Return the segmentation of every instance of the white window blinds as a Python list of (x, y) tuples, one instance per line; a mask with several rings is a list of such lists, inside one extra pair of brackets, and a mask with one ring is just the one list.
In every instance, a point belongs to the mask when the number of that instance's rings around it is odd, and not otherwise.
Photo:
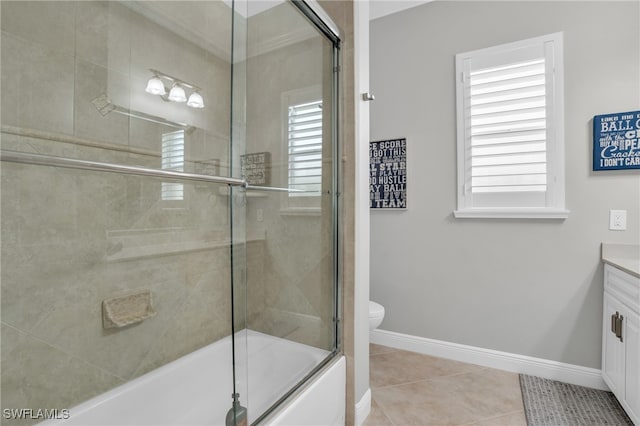
[[(184, 152), (184, 130), (181, 130), (173, 132), (162, 134), (162, 153), (161, 166), (163, 170), (184, 171), (184, 163), (185, 159)], [(163, 182), (161, 189), (161, 199), (168, 201), (175, 200), (179, 201), (184, 199), (184, 187), (182, 183), (172, 182)]]
[(471, 191), (475, 193), (490, 192), (501, 192), (546, 191), (547, 168), (546, 159), (545, 61), (544, 57), (528, 61), (497, 67), (493, 67), (471, 72), (469, 76), (470, 99)]
[(289, 192), (289, 197), (304, 196), (319, 196), (321, 191), (322, 173), (322, 100), (293, 105), (288, 107), (288, 188), (304, 192)]
[[(555, 217), (564, 213), (564, 184), (562, 34), (558, 33), (541, 37), (456, 55), (458, 128), (458, 180), (459, 184), (457, 217)], [(527, 208), (532, 215), (523, 214)]]

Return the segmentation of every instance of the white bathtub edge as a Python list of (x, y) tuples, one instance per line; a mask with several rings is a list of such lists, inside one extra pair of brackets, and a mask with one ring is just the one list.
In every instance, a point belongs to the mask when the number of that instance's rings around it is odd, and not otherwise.
[[(221, 339), (70, 408), (70, 418), (45, 420), (37, 426), (121, 426), (125, 425), (148, 426), (202, 425), (221, 424), (231, 403), (230, 398), (233, 389), (231, 335)], [(288, 375), (297, 371), (305, 374), (327, 357), (328, 351), (251, 330), (245, 329), (236, 333), (237, 357), (243, 359), (237, 364), (245, 367), (238, 370), (242, 375), (239, 382), (242, 403), (251, 395), (249, 418), (250, 422), (273, 403), (299, 379), (292, 381)], [(281, 362), (275, 364), (271, 358), (275, 353)], [(321, 374), (331, 367), (336, 360), (331, 360)], [(248, 392), (246, 385), (250, 383), (256, 384)], [(305, 366), (298, 365), (300, 360), (305, 361)], [(251, 361), (251, 369), (248, 363), (250, 358), (257, 358)], [(213, 406), (210, 401), (221, 401)], [(269, 377), (264, 369), (272, 373)], [(287, 370), (278, 370), (284, 366)], [(254, 381), (252, 372), (256, 374)]]
[(346, 363), (344, 355), (335, 359), (316, 379), (314, 379), (301, 393), (297, 395), (279, 411), (267, 418), (264, 424), (276, 426), (294, 425), (299, 426), (341, 426), (345, 424), (346, 393)]
[(371, 390), (369, 387), (360, 400), (356, 403), (355, 408), (355, 425), (358, 426), (362, 425), (370, 413), (371, 411)]

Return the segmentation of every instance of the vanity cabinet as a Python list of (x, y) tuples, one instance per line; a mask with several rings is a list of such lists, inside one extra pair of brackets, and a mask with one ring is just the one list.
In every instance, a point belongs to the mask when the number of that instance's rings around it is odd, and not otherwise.
[(603, 316), (603, 341), (602, 364), (602, 376), (636, 426), (640, 426), (640, 278), (632, 275), (609, 264), (605, 264)]

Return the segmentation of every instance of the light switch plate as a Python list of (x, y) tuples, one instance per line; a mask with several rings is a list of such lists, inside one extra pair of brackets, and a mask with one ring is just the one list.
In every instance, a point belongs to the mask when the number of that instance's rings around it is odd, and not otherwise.
[(626, 210), (610, 210), (610, 217), (609, 230), (626, 230), (626, 226), (627, 212)]

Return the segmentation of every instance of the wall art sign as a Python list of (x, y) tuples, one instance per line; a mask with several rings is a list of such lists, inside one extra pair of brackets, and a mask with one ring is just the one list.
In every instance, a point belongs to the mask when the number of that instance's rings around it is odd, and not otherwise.
[(406, 166), (407, 162), (406, 151), (406, 138), (370, 142), (369, 155), (370, 153), (370, 209), (407, 209), (407, 185)]
[(241, 156), (241, 174), (246, 180), (249, 185), (257, 185), (266, 186), (270, 184), (270, 152), (261, 152), (259, 153), (252, 153)]
[(640, 169), (640, 111), (629, 112), (600, 115), (595, 116), (593, 120), (594, 128), (593, 133), (594, 137), (593, 154), (593, 171), (611, 170)]

